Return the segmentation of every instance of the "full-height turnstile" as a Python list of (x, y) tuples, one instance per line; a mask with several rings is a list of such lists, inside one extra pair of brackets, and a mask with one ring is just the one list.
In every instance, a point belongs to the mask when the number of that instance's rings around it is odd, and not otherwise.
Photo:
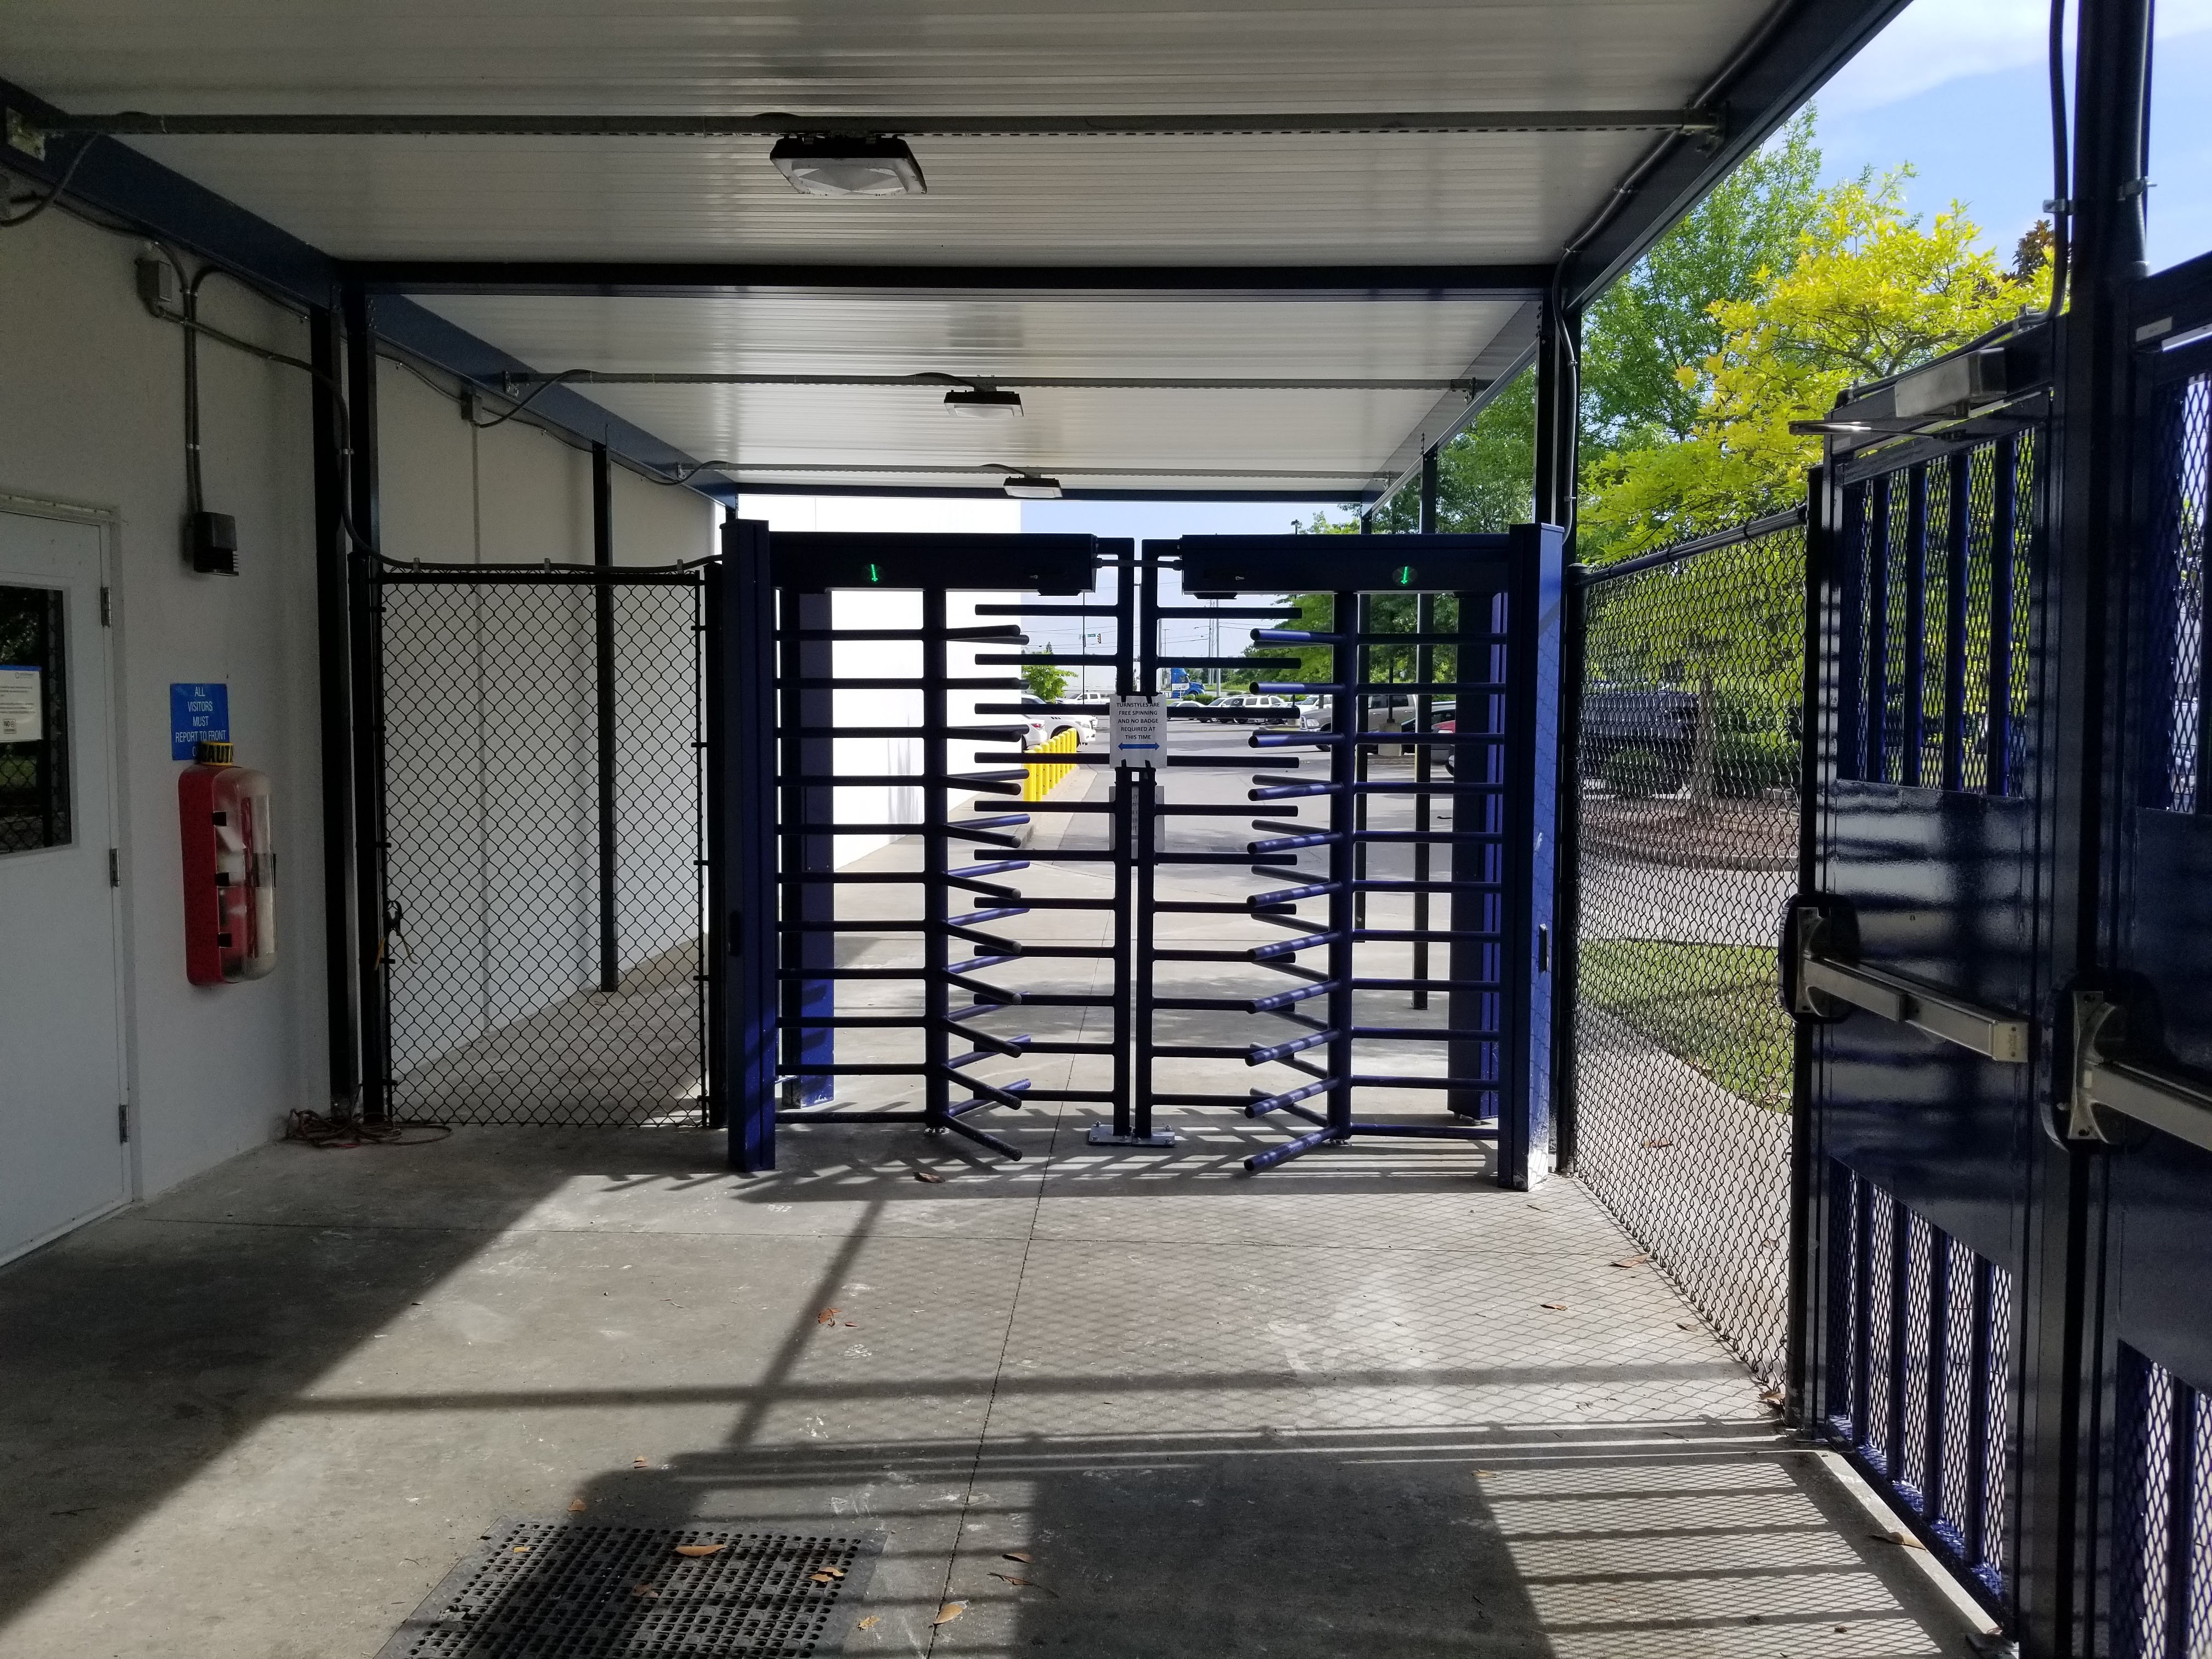
[[(970, 1115), (1048, 1099), (1097, 1104), (1094, 1143), (1169, 1146), (1153, 1108), (1217, 1105), (1298, 1121), (1304, 1132), (1246, 1160), (1254, 1170), (1362, 1135), (1498, 1141), (1502, 1179), (1526, 1186), (1548, 1170), (1553, 713), (1557, 696), (1560, 538), (1536, 526), (1492, 537), (1202, 538), (1145, 547), (1082, 537), (769, 534), (734, 526), (718, 583), (711, 926), (720, 1061), (739, 1167), (771, 1167), (776, 1123), (909, 1123), (1020, 1156)], [(1115, 692), (1109, 729), (1051, 762), (1077, 767), (1079, 787), (1024, 803), (1028, 716), (1085, 720), (1104, 707), (1017, 701), (1033, 661), (1109, 672)], [(1211, 610), (1209, 596), (1332, 594), (1328, 627), (1255, 634), (1264, 655), (1178, 654), (1162, 633), (1199, 618), (1283, 621), (1295, 612)], [(1273, 731), (1164, 721), (1160, 691), (1170, 667), (1243, 670), (1285, 723)], [(1019, 619), (1080, 619), (1083, 650), (1048, 657), (1028, 649)], [(1214, 1062), (1261, 1088), (1202, 1090), (1163, 1073)], [(1012, 1061), (1068, 1069), (1065, 1081), (1001, 1075)], [(1162, 601), (1169, 570), (1196, 603)], [(1258, 936), (1178, 938), (1188, 925)], [(1291, 696), (1327, 716), (1303, 730)], [(1220, 842), (1239, 819), (1268, 833)], [(1319, 672), (1288, 678), (1314, 653)]]
[[(1561, 553), (1557, 531), (1527, 526), (1504, 536), (1209, 537), (1146, 544), (1146, 599), (1164, 568), (1176, 568), (1184, 594), (1200, 599), (1294, 592), (1329, 595), (1326, 628), (1254, 629), (1255, 647), (1281, 647), (1297, 657), (1218, 659), (1254, 670), (1255, 693), (1302, 700), (1247, 739), (1268, 759), (1171, 755), (1169, 768), (1228, 769), (1243, 785), (1247, 801), (1151, 800), (1139, 813), (1139, 908), (1145, 920), (1135, 987), (1138, 1127), (1147, 1128), (1152, 1104), (1234, 1106), (1253, 1119), (1283, 1115), (1304, 1131), (1245, 1159), (1255, 1171), (1358, 1136), (1498, 1141), (1501, 1179), (1524, 1188), (1549, 1172), (1551, 908)], [(1157, 1062), (1234, 1060), (1271, 1080), (1240, 1093), (1156, 1089)], [(1194, 866), (1259, 878), (1256, 890), (1231, 896), (1161, 897), (1160, 872)], [(1239, 848), (1178, 844), (1174, 825), (1223, 815), (1247, 817), (1259, 836)], [(1241, 915), (1275, 936), (1184, 944), (1175, 937), (1176, 918)], [(1160, 643), (1160, 625), (1209, 610), (1147, 604), (1145, 673), (1194, 663)], [(1224, 1036), (1261, 1016), (1276, 1030), (1231, 1041), (1175, 1041), (1164, 1015), (1205, 1016)], [(1450, 1115), (1394, 1118), (1364, 1103), (1442, 1092)], [(1164, 992), (1163, 975), (1220, 982)], [(1384, 620), (1379, 596), (1404, 600)]]
[[(919, 1123), (1018, 1158), (1016, 1146), (964, 1119), (979, 1109), (1051, 1099), (1116, 1103), (1128, 1094), (1127, 960), (1129, 839), (1116, 797), (1025, 800), (1027, 716), (1083, 720), (1103, 708), (1018, 700), (1026, 685), (1016, 670), (1031, 661), (1110, 670), (1115, 692), (1130, 691), (1127, 581), (1114, 603), (1091, 604), (1101, 569), (1128, 564), (1132, 546), (1090, 537), (822, 534), (775, 535), (771, 565), (777, 613), (780, 1121)], [(1049, 658), (1026, 654), (1021, 624), (998, 617), (1101, 618), (1113, 647)], [(1095, 1079), (1060, 1085), (977, 1075), (993, 1061), (1044, 1055), (1086, 1056)], [(1082, 892), (1025, 893), (1018, 878), (1035, 862), (1081, 866), (1097, 878)], [(1097, 938), (1015, 939), (1009, 931), (1023, 916), (1098, 915)], [(896, 1079), (896, 1104), (840, 1101), (856, 1079)], [(1018, 1008), (1030, 1021), (1048, 1009), (1065, 1030), (1038, 1034), (992, 1018)], [(1039, 825), (1073, 817), (1097, 823), (1097, 836), (1036, 835)], [(1105, 964), (1079, 987), (1041, 964)], [(1054, 756), (1054, 764), (1098, 763), (1095, 753)], [(877, 856), (850, 856), (850, 848), (877, 841)]]

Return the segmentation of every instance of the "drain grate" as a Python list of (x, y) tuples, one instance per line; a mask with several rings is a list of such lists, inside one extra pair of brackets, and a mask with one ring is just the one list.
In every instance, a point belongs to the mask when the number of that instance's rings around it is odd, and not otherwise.
[[(379, 1659), (798, 1659), (838, 1651), (847, 1620), (863, 1594), (880, 1539), (734, 1532), (709, 1527), (645, 1528), (519, 1519), (502, 1522), (432, 1593), (378, 1654)], [(679, 1547), (712, 1549), (711, 1554), (681, 1555)]]

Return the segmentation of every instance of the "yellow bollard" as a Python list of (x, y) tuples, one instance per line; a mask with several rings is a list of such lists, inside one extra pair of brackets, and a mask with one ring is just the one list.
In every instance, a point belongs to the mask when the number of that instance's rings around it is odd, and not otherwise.
[[(1074, 768), (1072, 762), (1025, 759), (1028, 772), (1020, 798), (1024, 802), (1042, 800)], [(1073, 753), (1078, 747), (1078, 732), (1070, 727), (1029, 750), (1030, 757)]]

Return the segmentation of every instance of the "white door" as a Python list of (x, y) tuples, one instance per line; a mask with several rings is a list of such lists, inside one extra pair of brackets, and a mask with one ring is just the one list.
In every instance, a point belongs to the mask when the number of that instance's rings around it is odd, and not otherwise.
[(128, 1163), (118, 1114), (124, 1095), (115, 893), (111, 883), (110, 848), (114, 843), (106, 631), (100, 618), (103, 536), (98, 526), (0, 512), (0, 1261), (114, 1206), (128, 1194)]

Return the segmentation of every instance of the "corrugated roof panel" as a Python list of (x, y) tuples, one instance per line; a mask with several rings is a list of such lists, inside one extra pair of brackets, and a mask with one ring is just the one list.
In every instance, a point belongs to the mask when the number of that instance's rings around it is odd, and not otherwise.
[[(426, 304), (544, 372), (934, 374), (977, 377), (1430, 380), (1428, 390), (1231, 390), (1196, 387), (1024, 388), (1023, 416), (988, 422), (948, 412), (943, 387), (592, 384), (592, 398), (700, 458), (739, 460), (747, 478), (881, 483), (867, 468), (1003, 466), (1049, 471), (1098, 470), (1087, 482), (1135, 488), (1106, 475), (1131, 471), (1164, 480), (1186, 472), (1223, 482), (1309, 473), (1298, 488), (1365, 487), (1411, 428), (1446, 395), (1445, 381), (1499, 373), (1528, 342), (1532, 307), (1510, 301), (1277, 300), (1262, 304), (1171, 295), (917, 295), (753, 294), (701, 298), (444, 296)], [(908, 478), (910, 483), (974, 483), (975, 478)]]

